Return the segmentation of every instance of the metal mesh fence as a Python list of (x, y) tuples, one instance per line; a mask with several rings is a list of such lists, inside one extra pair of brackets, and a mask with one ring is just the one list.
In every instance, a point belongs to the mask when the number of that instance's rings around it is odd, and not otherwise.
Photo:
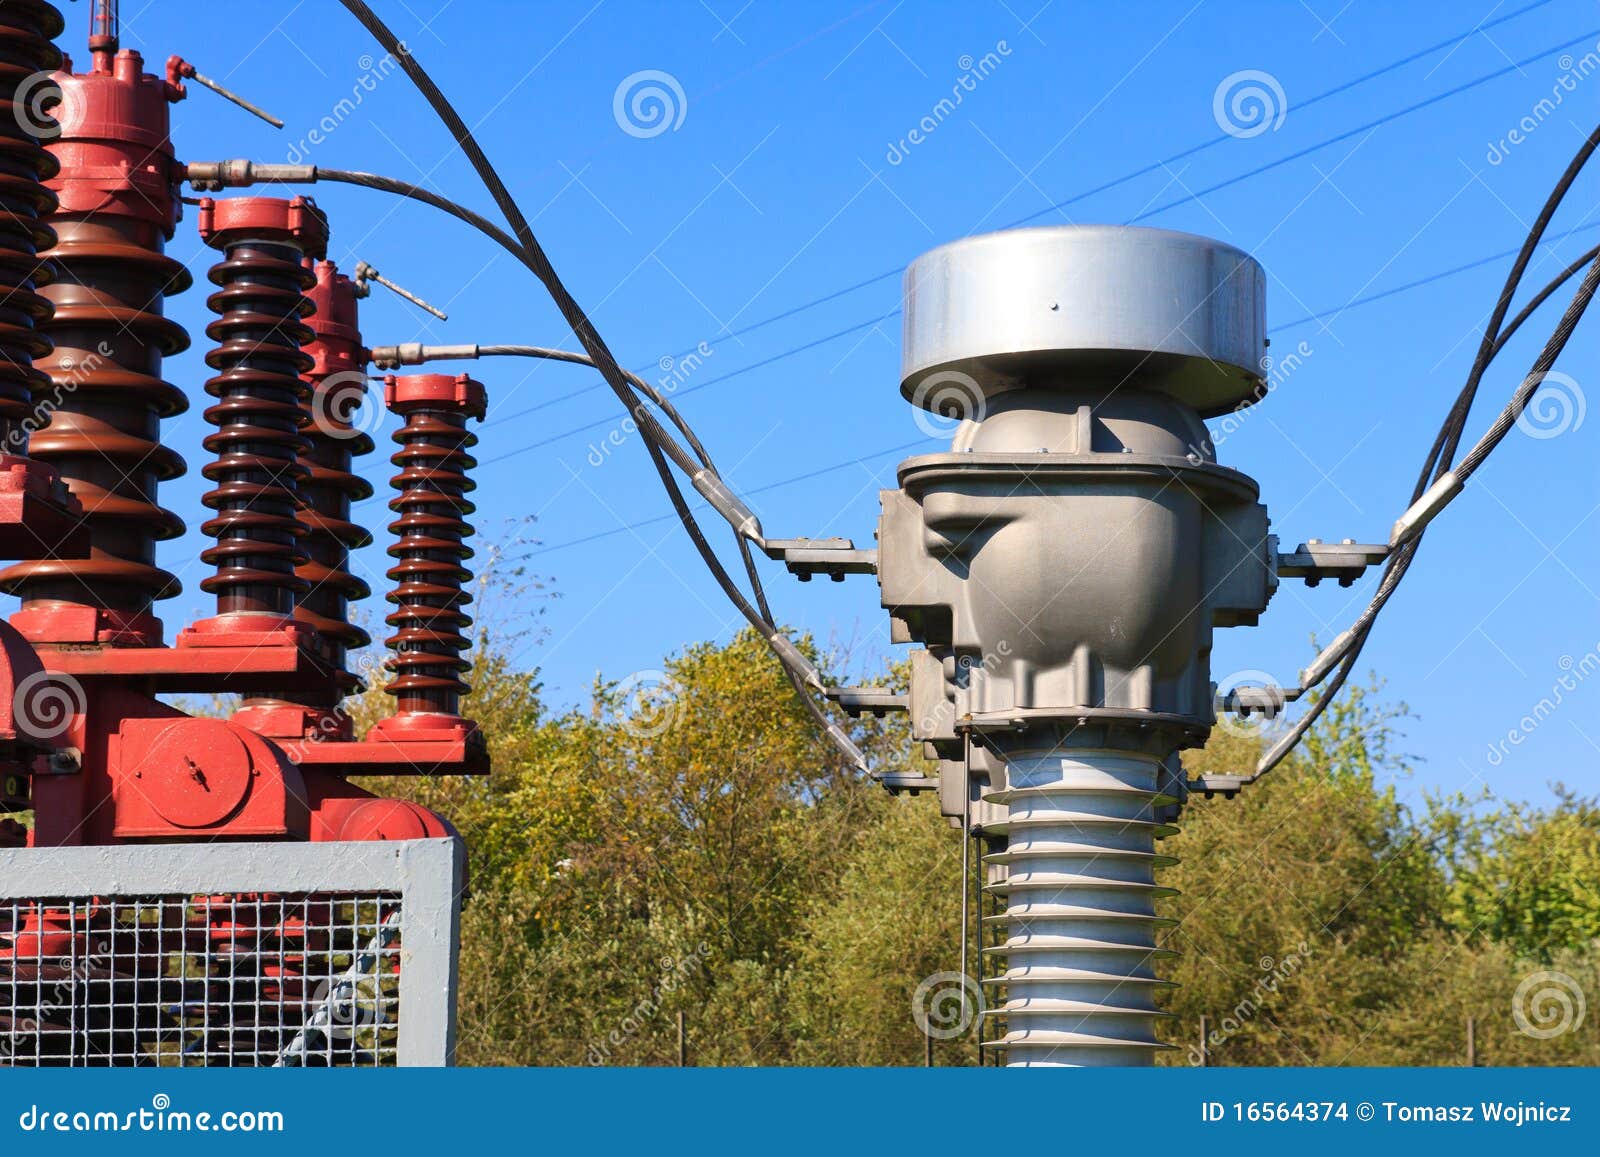
[(369, 1067), (448, 1063), (453, 1043), (454, 966), (461, 860), (458, 840), (369, 845), (211, 845), (186, 852), (174, 846), (0, 851), (0, 1066), (239, 1066)]
[(379, 1066), (396, 1063), (403, 907), (392, 893), (336, 894), (161, 896), (104, 899), (58, 898), (0, 902), (0, 1059), (15, 1065), (229, 1065)]

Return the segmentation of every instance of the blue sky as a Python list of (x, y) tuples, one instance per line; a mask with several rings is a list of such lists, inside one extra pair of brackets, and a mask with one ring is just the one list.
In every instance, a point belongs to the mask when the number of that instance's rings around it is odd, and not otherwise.
[[(704, 363), (682, 373), (675, 395), (733, 483), (751, 496), (770, 534), (872, 536), (879, 491), (901, 458), (935, 449), (898, 395), (898, 269), (939, 242), (1012, 224), (1134, 221), (1217, 236), (1254, 254), (1267, 269), (1274, 352), (1302, 354), (1268, 401), (1219, 440), (1220, 459), (1257, 477), (1286, 547), (1309, 537), (1384, 540), (1469, 362), (1510, 257), (1433, 278), (1516, 248), (1548, 190), (1600, 113), (1600, 9), (1590, 0), (1381, 5), (1364, 0), (1096, 5), (1033, 1), (779, 4), (777, 0), (570, 4), (380, 0), (375, 5), (449, 93), (518, 196), (557, 267), (625, 364), (657, 379), (663, 359), (706, 344)], [(1404, 748), (1425, 759), (1407, 786), (1539, 797), (1552, 780), (1592, 789), (1600, 756), (1600, 682), (1574, 676), (1600, 644), (1595, 417), (1579, 423), (1600, 347), (1592, 317), (1565, 355), (1572, 428), (1549, 439), (1514, 434), (1435, 529), (1364, 656), (1413, 711)], [(625, 678), (690, 640), (728, 637), (738, 623), (675, 524), (636, 438), (596, 454), (621, 414), (592, 374), (573, 367), (484, 362), (476, 368), (492, 399), (481, 447), (479, 524), (487, 541), (514, 542), (559, 596), (545, 605), (546, 638), (526, 651), (556, 704), (581, 701), (597, 671)], [(199, 89), (175, 111), (175, 139), (185, 160), (245, 156), (370, 170), (427, 184), (487, 211), (488, 199), (415, 92), (333, 2), (211, 4), (124, 4), (124, 42), (157, 63), (175, 51), (289, 122), (278, 134)], [(368, 341), (573, 343), (536, 282), (452, 221), (375, 194), (330, 186), (315, 191), (332, 219), (336, 259), (362, 258), (451, 313), (439, 324), (379, 291), (364, 314)], [(1265, 670), (1284, 682), (1361, 609), (1371, 581), (1350, 590), (1285, 583), (1259, 629), (1219, 632), (1214, 671)], [(892, 651), (871, 579), (799, 586), (771, 567), (769, 588), (780, 617), (873, 663)], [(1527, 281), (1538, 286), (1600, 237), (1594, 173), (1569, 198)], [(164, 428), (191, 473), (164, 489), (165, 503), (199, 526), (200, 405)], [(163, 608), (169, 631), (207, 612), (195, 529), (163, 550), (187, 590)], [(1512, 345), (1487, 380), (1473, 439), (1517, 382), (1554, 319), (1553, 312)], [(1219, 132), (1218, 87), (1242, 72), (1272, 101), (1269, 124)], [(204, 292), (171, 303), (197, 347), (168, 363), (169, 377), (201, 400)], [(658, 72), (675, 106), (670, 127), (628, 122), (625, 79)], [(189, 219), (170, 250), (200, 270), (211, 263)], [(383, 534), (359, 565), (380, 590)], [(1520, 723), (1567, 676), (1559, 709)], [(69, 45), (83, 40), (84, 8), (73, 5)], [(381, 488), (390, 470), (375, 455), (366, 470)], [(935, 110), (958, 87), (959, 107)]]

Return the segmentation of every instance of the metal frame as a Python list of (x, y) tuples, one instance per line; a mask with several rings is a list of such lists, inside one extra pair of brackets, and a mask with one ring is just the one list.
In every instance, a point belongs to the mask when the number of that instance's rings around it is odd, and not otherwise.
[(401, 841), (308, 843), (231, 843), (74, 847), (0, 850), (0, 901), (69, 896), (164, 896), (207, 893), (260, 892), (390, 891), (400, 895), (405, 926), (401, 954), (398, 1065), (410, 1067), (438, 1067), (454, 1063), (460, 903), (465, 877), (465, 851), (461, 839), (448, 838)]

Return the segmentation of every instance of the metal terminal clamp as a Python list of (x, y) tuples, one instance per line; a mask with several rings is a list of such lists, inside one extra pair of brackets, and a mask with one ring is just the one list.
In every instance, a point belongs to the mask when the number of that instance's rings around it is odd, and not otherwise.
[(874, 549), (857, 549), (852, 540), (845, 538), (801, 538), (797, 539), (768, 539), (763, 541), (762, 548), (769, 558), (781, 562), (802, 582), (810, 581), (815, 574), (826, 574), (834, 581), (842, 581), (847, 574), (876, 574), (878, 567), (878, 551)]
[(1390, 548), (1383, 544), (1361, 544), (1347, 538), (1338, 543), (1326, 543), (1318, 539), (1311, 539), (1287, 553), (1278, 553), (1276, 570), (1279, 578), (1300, 578), (1313, 588), (1326, 578), (1336, 579), (1342, 587), (1349, 587), (1370, 567), (1381, 563), (1389, 556)]

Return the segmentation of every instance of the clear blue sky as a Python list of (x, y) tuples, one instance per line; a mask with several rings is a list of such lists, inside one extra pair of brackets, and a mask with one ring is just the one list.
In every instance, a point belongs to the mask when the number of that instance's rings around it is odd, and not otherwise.
[[(818, 2), (548, 3), (379, 1), (375, 4), (449, 93), (515, 191), (563, 276), (626, 364), (642, 372), (705, 341), (712, 352), (676, 392), (729, 478), (752, 495), (771, 534), (872, 537), (878, 498), (901, 457), (935, 449), (898, 395), (898, 316), (898, 278), (887, 274), (936, 243), (1018, 222), (1143, 222), (1217, 236), (1254, 254), (1267, 269), (1274, 351), (1310, 350), (1269, 401), (1220, 442), (1220, 458), (1258, 478), (1285, 546), (1311, 537), (1383, 540), (1464, 373), (1509, 257), (1408, 290), (1407, 284), (1512, 249), (1600, 109), (1600, 9), (1590, 0), (1380, 4), (1367, 0), (1266, 3)], [(1511, 437), (1429, 539), (1364, 657), (1413, 712), (1405, 749), (1426, 758), (1407, 794), (1428, 786), (1540, 798), (1553, 779), (1592, 790), (1600, 757), (1600, 678), (1580, 683), (1502, 759), (1487, 753), (1600, 639), (1596, 529), (1599, 414), (1557, 438)], [(481, 528), (492, 542), (533, 514), (530, 566), (553, 583), (545, 641), (527, 652), (556, 704), (581, 701), (596, 671), (623, 678), (690, 640), (728, 637), (737, 621), (674, 523), (635, 437), (593, 466), (590, 451), (618, 421), (616, 403), (580, 368), (480, 363), (492, 400), (481, 449)], [(489, 209), (467, 165), (399, 72), (374, 82), (373, 44), (334, 2), (124, 3), (124, 41), (157, 63), (176, 51), (289, 121), (277, 134), (200, 90), (175, 110), (176, 140), (186, 159), (248, 156), (372, 170), (421, 182)], [(333, 220), (335, 257), (364, 259), (451, 312), (441, 325), (382, 295), (366, 311), (368, 341), (572, 342), (533, 279), (451, 221), (378, 195), (326, 186), (316, 193)], [(1219, 632), (1215, 672), (1261, 669), (1291, 683), (1315, 633), (1327, 640), (1357, 612), (1369, 589), (1284, 585), (1260, 628)], [(872, 662), (891, 650), (871, 579), (799, 586), (771, 567), (770, 588), (781, 617)], [(1284, 95), (1270, 127), (1158, 164), (1221, 136), (1213, 101), (1223, 79), (1247, 69), (1267, 73)], [(669, 73), (683, 93), (681, 123), (652, 137), (620, 128), (613, 101), (622, 80), (645, 69)], [(1552, 227), (1581, 231), (1541, 249), (1528, 280), (1538, 285), (1600, 237), (1599, 177), (1588, 175)], [(198, 527), (200, 405), (165, 429), (192, 467), (165, 500)], [(188, 589), (165, 608), (169, 631), (207, 608), (194, 530), (164, 551)], [(1473, 439), (1530, 361), (1554, 314), (1511, 347), (1489, 379)], [(200, 401), (205, 293), (197, 289), (172, 307), (198, 340), (168, 374)], [(1591, 318), (1562, 363), (1581, 389), (1596, 389), (1597, 318)], [(1313, 98), (1481, 25), (1471, 36), (1318, 101)], [(210, 263), (188, 220), (172, 249), (199, 269)], [(926, 115), (937, 127), (894, 158), (896, 147)], [(381, 589), (381, 539), (361, 565)], [(828, 296), (828, 300), (742, 335), (737, 331)], [(75, 4), (70, 42), (82, 41), (85, 5)], [(934, 112), (967, 75), (959, 108)], [(375, 456), (367, 473), (382, 486), (390, 470)]]

